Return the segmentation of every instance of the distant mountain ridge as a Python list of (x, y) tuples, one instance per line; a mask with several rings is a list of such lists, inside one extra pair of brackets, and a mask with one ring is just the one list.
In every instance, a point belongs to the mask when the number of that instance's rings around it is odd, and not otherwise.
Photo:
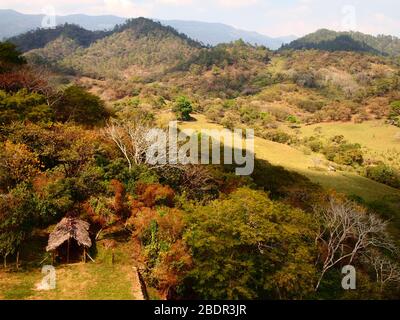
[(256, 32), (242, 30), (220, 23), (211, 23), (195, 21), (167, 20), (159, 20), (162, 24), (171, 26), (177, 30), (188, 35), (190, 37), (205, 44), (214, 46), (223, 43), (229, 43), (241, 39), (248, 43), (255, 45), (255, 44), (262, 45), (274, 50), (279, 48), (283, 44), (288, 43), (298, 38), (294, 36), (281, 37), (275, 38), (266, 36)]
[[(222, 43), (226, 43), (241, 39), (249, 43), (254, 44), (264, 45), (272, 49), (278, 49), (282, 44), (287, 43), (297, 38), (293, 36), (275, 38), (266, 36), (256, 32), (242, 30), (220, 23), (209, 23), (196, 21), (164, 20), (152, 19), (160, 22), (164, 25), (170, 26), (174, 28), (178, 31), (185, 34), (191, 38), (207, 45), (216, 45)], [(23, 14), (13, 10), (0, 10), (0, 39), (9, 38), (42, 27), (42, 21), (45, 16), (40, 14), (34, 15)], [(56, 16), (56, 21), (57, 25), (64, 25), (65, 23), (78, 25), (83, 28), (92, 31), (101, 31), (113, 29), (117, 25), (123, 23), (128, 19), (110, 15), (92, 16), (81, 14), (64, 16)]]
[(287, 45), (283, 45), (281, 49), (284, 50), (290, 49), (294, 50), (315, 49), (330, 51), (344, 51), (365, 52), (382, 55), (395, 56), (400, 56), (400, 39), (396, 37), (383, 35), (374, 36), (357, 32), (338, 32), (326, 29), (320, 29), (320, 30), (293, 41)]

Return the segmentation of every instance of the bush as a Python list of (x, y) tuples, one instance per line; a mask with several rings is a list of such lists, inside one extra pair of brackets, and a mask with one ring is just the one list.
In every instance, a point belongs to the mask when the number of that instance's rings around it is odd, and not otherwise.
[(394, 101), (396, 102), (392, 102), (390, 106), (391, 107), (391, 111), (389, 117), (389, 119), (392, 124), (397, 126), (400, 127), (400, 101)]
[(296, 102), (296, 105), (300, 108), (306, 111), (313, 113), (320, 110), (326, 105), (324, 101), (308, 99), (303, 99), (305, 100), (300, 100)]
[(191, 103), (186, 97), (182, 96), (177, 99), (173, 108), (173, 110), (176, 114), (179, 120), (188, 121), (191, 119), (190, 114), (191, 113), (193, 112), (193, 108)]
[(282, 131), (278, 130), (273, 130), (275, 131), (270, 131), (266, 133), (263, 135), (265, 139), (271, 140), (271, 141), (283, 144), (289, 144), (294, 140), (292, 136)]
[(319, 139), (315, 137), (310, 137), (306, 143), (307, 146), (314, 152), (320, 152), (323, 148), (323, 142)]
[(334, 136), (323, 149), (322, 152), (326, 157), (330, 161), (332, 161), (338, 164), (351, 166), (358, 165), (362, 165), (364, 161), (363, 154), (361, 149), (361, 145), (348, 143), (345, 141), (343, 136)]
[(289, 115), (286, 120), (291, 123), (293, 124), (297, 124), (301, 122), (300, 121), (297, 117), (293, 115)]
[(365, 169), (365, 176), (368, 178), (373, 180), (390, 186), (396, 188), (400, 188), (400, 172), (397, 171), (393, 168), (387, 165), (383, 164), (380, 164), (376, 166), (370, 166)]

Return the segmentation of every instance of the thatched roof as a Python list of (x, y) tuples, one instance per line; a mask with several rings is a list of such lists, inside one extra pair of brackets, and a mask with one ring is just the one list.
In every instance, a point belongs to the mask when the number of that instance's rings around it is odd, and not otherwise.
[(60, 223), (58, 223), (54, 230), (50, 235), (46, 251), (53, 251), (63, 244), (63, 243), (69, 239), (75, 239), (79, 245), (89, 248), (92, 244), (88, 231), (90, 224), (82, 220), (75, 218), (63, 218)]

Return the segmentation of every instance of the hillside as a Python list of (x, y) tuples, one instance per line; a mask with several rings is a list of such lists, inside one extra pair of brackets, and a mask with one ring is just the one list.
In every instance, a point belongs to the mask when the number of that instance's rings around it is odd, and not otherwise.
[(365, 34), (358, 32), (338, 32), (325, 29), (322, 29), (291, 42), (291, 43), (282, 46), (281, 50), (290, 49), (298, 50), (307, 49), (316, 49), (330, 51), (346, 51), (367, 52), (377, 54), (395, 56), (400, 55), (400, 39), (396, 37), (383, 35), (375, 36)]
[[(48, 63), (58, 70), (71, 70), (73, 73), (98, 78), (126, 78), (132, 76), (148, 76), (154, 73), (158, 74), (182, 62), (201, 47), (201, 45), (170, 27), (166, 27), (156, 22), (143, 18), (129, 20), (122, 25), (118, 25), (110, 32), (100, 32), (84, 31), (88, 36), (83, 39), (68, 32), (71, 26), (67, 25), (56, 28), (58, 37), (53, 40), (45, 36), (43, 42), (49, 40), (44, 47), (28, 52), (27, 56), (32, 61), (44, 64)], [(42, 34), (47, 34), (48, 30), (39, 30), (17, 37), (21, 39), (34, 35), (40, 38)], [(19, 43), (13, 39), (14, 44)]]
[(42, 48), (61, 37), (67, 38), (72, 40), (80, 46), (86, 47), (98, 40), (111, 34), (110, 32), (100, 31), (89, 31), (77, 25), (69, 24), (63, 24), (65, 25), (60, 25), (53, 29), (45, 29), (41, 28), (27, 32), (18, 36), (7, 39), (16, 45), (23, 53), (34, 49)]
[[(398, 201), (400, 198), (400, 190), (393, 188), (384, 185), (359, 176), (353, 172), (329, 172), (328, 168), (329, 164), (321, 164), (320, 168), (316, 169), (313, 160), (321, 155), (314, 153), (305, 153), (295, 147), (286, 145), (261, 138), (256, 137), (255, 142), (256, 157), (265, 160), (274, 165), (281, 166), (306, 176), (312, 181), (321, 185), (327, 189), (333, 189), (351, 196), (358, 196), (371, 203), (387, 198), (394, 211), (400, 210), (400, 205)], [(376, 146), (374, 144), (370, 151), (388, 151), (393, 148), (397, 148), (400, 144), (392, 142), (396, 132), (400, 134), (400, 128), (386, 127), (379, 123), (369, 124), (371, 123), (361, 125), (347, 125), (351, 131), (345, 135), (354, 142), (362, 142), (365, 146), (370, 140), (366, 139), (360, 134), (354, 138), (350, 133), (357, 130), (372, 132), (370, 136), (373, 136), (375, 140), (375, 133), (382, 133), (379, 137), (379, 142), (385, 141), (384, 145)], [(194, 115), (195, 121), (182, 123), (181, 126), (183, 130), (191, 129), (199, 131), (203, 129), (222, 129), (224, 128), (214, 123), (210, 123), (203, 115)], [(346, 126), (342, 124), (331, 125), (330, 137), (338, 133), (342, 133), (343, 130), (334, 130), (334, 126)], [(316, 126), (305, 126), (301, 129), (311, 135)], [(400, 224), (400, 214), (394, 217)], [(324, 131), (328, 131), (327, 129), (328, 125), (323, 125)]]

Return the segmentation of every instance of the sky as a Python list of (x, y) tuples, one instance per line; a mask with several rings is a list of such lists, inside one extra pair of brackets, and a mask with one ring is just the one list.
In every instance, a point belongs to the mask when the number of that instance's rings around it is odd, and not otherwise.
[(301, 36), (321, 28), (326, 28), (336, 30), (350, 30), (373, 34), (388, 34), (400, 37), (400, 0), (394, 0), (29, 0), (0, 0), (0, 9), (13, 9), (23, 13), (47, 13), (55, 11), (56, 15), (64, 15), (78, 13), (83, 13), (93, 15), (115, 15), (125, 17), (136, 17), (141, 16), (168, 20), (175, 19), (225, 23), (241, 29), (255, 31), (270, 36), (281, 36), (292, 35)]

